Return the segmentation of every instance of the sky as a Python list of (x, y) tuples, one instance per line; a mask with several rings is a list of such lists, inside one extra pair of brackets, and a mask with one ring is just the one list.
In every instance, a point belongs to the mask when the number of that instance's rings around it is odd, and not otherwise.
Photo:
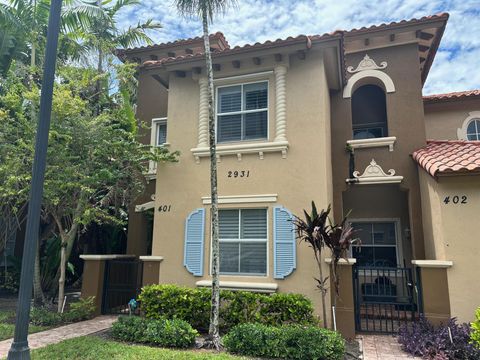
[[(223, 15), (218, 15), (210, 28), (211, 32), (222, 31), (231, 46), (247, 44), (302, 34), (310, 35), (321, 34), (339, 29), (347, 30), (360, 27), (420, 17), (448, 11), (450, 17), (442, 41), (424, 88), (424, 94), (442, 93), (475, 89), (480, 89), (480, 0), (328, 0), (238, 0), (236, 6)], [(151, 37), (157, 42), (165, 42), (202, 35), (201, 22), (195, 18), (185, 18), (179, 15), (175, 8), (173, 0), (141, 0), (141, 6), (120, 13), (118, 19), (120, 26), (126, 27), (151, 18), (162, 23), (162, 29), (150, 33)]]

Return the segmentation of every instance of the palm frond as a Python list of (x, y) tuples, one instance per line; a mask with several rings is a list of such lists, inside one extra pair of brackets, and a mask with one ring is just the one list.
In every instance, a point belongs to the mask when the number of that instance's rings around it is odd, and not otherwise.
[(222, 14), (226, 12), (229, 8), (237, 5), (237, 0), (175, 0), (175, 4), (177, 8), (180, 13), (186, 16), (190, 16), (197, 15), (201, 18), (205, 15), (210, 23), (213, 19), (214, 15), (218, 14)]

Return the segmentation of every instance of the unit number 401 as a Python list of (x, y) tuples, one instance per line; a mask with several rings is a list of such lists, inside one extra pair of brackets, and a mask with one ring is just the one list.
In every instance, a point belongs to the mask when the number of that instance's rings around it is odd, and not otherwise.
[(455, 204), (467, 204), (467, 196), (463, 195), (463, 196), (454, 195), (456, 196), (449, 197), (451, 196), (446, 196), (443, 202), (446, 204), (452, 203)]

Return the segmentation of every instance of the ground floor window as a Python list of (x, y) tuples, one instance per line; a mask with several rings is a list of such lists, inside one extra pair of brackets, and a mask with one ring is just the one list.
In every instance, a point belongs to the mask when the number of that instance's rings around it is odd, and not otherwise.
[(378, 267), (397, 267), (398, 263), (397, 230), (397, 222), (393, 221), (354, 221), (352, 225), (361, 241), (361, 246), (354, 246), (352, 249), (352, 256), (357, 259), (357, 264), (361, 266)]
[(220, 249), (220, 274), (240, 275), (244, 274), (249, 275), (266, 275), (267, 271), (267, 209), (227, 209), (223, 210), (219, 210), (219, 227)]

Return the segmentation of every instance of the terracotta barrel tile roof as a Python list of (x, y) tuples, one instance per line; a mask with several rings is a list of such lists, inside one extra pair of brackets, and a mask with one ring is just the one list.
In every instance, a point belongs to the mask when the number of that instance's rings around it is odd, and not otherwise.
[(445, 174), (453, 174), (480, 173), (480, 141), (427, 141), (427, 145), (412, 154), (414, 160), (431, 175), (434, 176)]
[(440, 94), (436, 94), (425, 96), (423, 98), (424, 102), (427, 103), (458, 100), (469, 98), (480, 98), (480, 90), (469, 90), (467, 91), (455, 92)]

